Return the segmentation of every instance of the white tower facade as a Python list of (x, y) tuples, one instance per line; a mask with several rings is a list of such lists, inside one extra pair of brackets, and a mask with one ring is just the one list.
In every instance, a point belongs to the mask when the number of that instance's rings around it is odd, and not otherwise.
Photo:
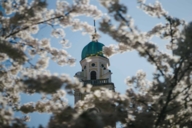
[[(111, 77), (112, 73), (111, 70), (109, 70), (110, 63), (108, 58), (103, 55), (102, 50), (103, 44), (98, 42), (99, 41), (92, 41), (83, 48), (81, 55), (82, 60), (80, 62), (82, 70), (82, 71), (76, 73), (75, 76), (76, 77), (81, 81), (83, 82), (86, 87), (86, 84), (91, 84), (94, 86), (91, 88), (95, 89), (103, 87), (104, 88), (115, 91), (115, 87), (113, 83), (112, 82)], [(85, 94), (81, 94), (80, 92), (76, 91), (75, 92), (75, 103), (80, 100), (82, 100)]]

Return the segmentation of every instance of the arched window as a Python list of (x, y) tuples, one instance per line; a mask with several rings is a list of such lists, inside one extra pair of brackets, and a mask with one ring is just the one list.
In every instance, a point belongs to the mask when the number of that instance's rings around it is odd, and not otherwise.
[(96, 80), (96, 72), (95, 71), (91, 71), (90, 76), (91, 74), (91, 80)]

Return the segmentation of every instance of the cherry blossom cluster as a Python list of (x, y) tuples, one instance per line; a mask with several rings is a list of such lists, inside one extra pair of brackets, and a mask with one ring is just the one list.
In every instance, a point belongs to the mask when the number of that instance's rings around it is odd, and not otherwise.
[[(111, 124), (118, 122), (124, 127), (133, 128), (168, 128), (191, 127), (192, 115), (191, 107), (192, 103), (192, 82), (191, 78), (192, 70), (192, 48), (191, 44), (192, 38), (192, 24), (171, 16), (164, 10), (161, 4), (157, 1), (153, 4), (146, 4), (145, 0), (137, 0), (139, 8), (151, 16), (165, 19), (166, 23), (160, 23), (155, 26), (148, 32), (143, 32), (134, 24), (134, 20), (129, 16), (127, 16), (127, 7), (118, 0), (98, 0), (107, 10), (109, 15), (103, 15), (102, 11), (95, 6), (90, 4), (89, 0), (75, 0), (69, 3), (64, 0), (58, 0), (56, 4), (56, 9), (48, 9), (46, 1), (38, 0), (5, 0), (0, 2), (3, 8), (0, 12), (0, 49), (0, 126), (5, 127), (27, 127), (25, 122), (30, 120), (28, 113), (38, 112), (43, 113), (51, 113), (52, 116), (47, 127), (53, 128), (58, 127), (74, 128), (93, 127), (112, 127)], [(94, 27), (81, 19), (80, 16), (87, 16), (95, 19), (102, 18), (100, 25), (100, 31), (112, 37), (119, 44), (115, 45), (113, 44), (103, 47), (103, 52), (105, 56), (109, 57), (116, 54), (134, 50), (143, 58), (150, 63), (155, 70), (150, 81), (146, 79), (147, 74), (140, 69), (135, 76), (127, 77), (124, 82), (129, 86), (125, 94), (121, 94), (102, 88), (93, 91), (91, 84), (86, 85), (75, 78), (71, 78), (65, 74), (58, 75), (50, 73), (47, 69), (51, 60), (62, 66), (69, 65), (74, 65), (75, 59), (66, 50), (72, 46), (70, 41), (66, 39), (66, 35), (65, 28), (69, 27), (74, 31), (80, 31), (84, 34), (92, 35), (94, 32)], [(78, 91), (82, 94), (86, 94), (84, 99), (76, 103), (74, 107), (70, 106), (65, 98), (66, 94), (74, 94), (74, 90)], [(39, 101), (20, 104), (20, 93), (32, 94), (37, 93), (43, 95)], [(168, 52), (161, 51), (158, 47), (152, 40), (153, 36), (157, 37), (168, 42), (166, 46)], [(50, 28), (50, 36), (39, 39), (34, 36), (40, 31), (41, 24)], [(63, 46), (62, 50), (51, 46), (52, 42), (51, 37), (60, 40), (59, 43)], [(27, 115), (23, 117), (14, 117), (15, 111), (20, 111)], [(99, 34), (93, 34), (94, 40), (98, 40)]]

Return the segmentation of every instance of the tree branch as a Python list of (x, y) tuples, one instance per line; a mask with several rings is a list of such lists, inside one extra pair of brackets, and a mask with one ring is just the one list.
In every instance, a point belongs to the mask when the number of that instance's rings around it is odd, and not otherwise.
[[(140, 45), (145, 51), (145, 52), (153, 62), (157, 68), (160, 72), (163, 77), (164, 75), (164, 73), (163, 72), (157, 64), (155, 60), (154, 59), (154, 58), (143, 46), (140, 42), (138, 42)], [(131, 33), (132, 32), (134, 31), (128, 26), (130, 26), (129, 23), (129, 21), (125, 19), (119, 11), (117, 13), (122, 20), (122, 22), (123, 20), (130, 29)]]
[(37, 22), (31, 25), (27, 26), (24, 27), (18, 30), (14, 31), (6, 36), (5, 35), (5, 39), (9, 38), (9, 37), (14, 35), (20, 32), (21, 31), (25, 30), (32, 26), (33, 25), (42, 24), (49, 21), (56, 19), (62, 18), (69, 15), (73, 10), (72, 8), (72, 10), (68, 12), (64, 15), (57, 16), (43, 21)]
[(165, 77), (165, 75), (158, 65), (154, 59), (154, 58), (148, 51), (144, 49), (145, 51), (145, 52), (153, 62), (163, 77), (164, 75)]
[(149, 105), (144, 102), (145, 101), (140, 100), (137, 100), (138, 102), (143, 104), (148, 107), (150, 107), (151, 110), (155, 112), (157, 111), (151, 106), (147, 106)]
[[(164, 116), (166, 112), (166, 110), (170, 101), (172, 100), (171, 97), (173, 89), (177, 86), (177, 84), (184, 76), (186, 72), (190, 66), (190, 65), (187, 67), (186, 68), (181, 75), (179, 79), (176, 77), (178, 77), (178, 73), (180, 70), (182, 64), (181, 62), (180, 65), (176, 70), (175, 74), (173, 78), (174, 82), (172, 82), (170, 86), (171, 88), (168, 94), (165, 105), (163, 107), (161, 110), (157, 120), (155, 123), (156, 128), (157, 127), (163, 119)], [(183, 61), (184, 61), (183, 59), (182, 63)]]

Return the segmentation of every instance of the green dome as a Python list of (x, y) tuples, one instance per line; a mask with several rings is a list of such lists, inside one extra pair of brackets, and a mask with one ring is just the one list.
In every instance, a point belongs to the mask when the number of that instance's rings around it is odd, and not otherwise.
[(92, 56), (98, 56), (96, 55), (100, 56), (103, 56), (102, 49), (102, 48), (104, 45), (104, 44), (97, 42), (93, 41), (88, 44), (83, 48), (81, 56), (82, 60), (87, 57)]

